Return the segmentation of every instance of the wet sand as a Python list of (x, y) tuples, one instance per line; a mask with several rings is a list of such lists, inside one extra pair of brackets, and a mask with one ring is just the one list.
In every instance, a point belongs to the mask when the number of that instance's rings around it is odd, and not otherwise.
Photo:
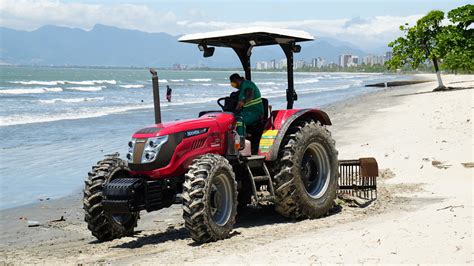
[[(341, 160), (368, 156), (377, 158), (382, 174), (379, 180), (379, 199), (365, 208), (354, 208), (344, 203), (330, 216), (315, 220), (291, 221), (282, 218), (269, 207), (258, 209), (247, 208), (239, 215), (236, 227), (229, 239), (213, 243), (195, 245), (184, 228), (179, 205), (151, 213), (142, 212), (135, 235), (104, 243), (97, 242), (90, 234), (83, 220), (81, 191), (60, 200), (44, 200), (36, 204), (1, 211), (0, 263), (45, 264), (71, 264), (98, 263), (127, 264), (242, 263), (250, 264), (291, 263), (305, 264), (316, 263), (454, 263), (469, 264), (473, 262), (473, 170), (469, 163), (473, 163), (473, 96), (474, 76), (444, 76), (446, 85), (470, 89), (431, 93), (437, 84), (432, 82), (386, 89), (325, 107), (333, 123), (331, 129)], [(28, 222), (37, 221), (40, 226), (28, 227)], [(421, 75), (417, 78), (434, 79), (434, 75)]]

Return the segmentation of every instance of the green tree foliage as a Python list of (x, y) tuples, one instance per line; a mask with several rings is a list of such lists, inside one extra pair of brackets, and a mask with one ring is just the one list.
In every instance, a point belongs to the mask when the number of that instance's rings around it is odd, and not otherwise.
[(404, 36), (398, 38), (389, 44), (393, 51), (393, 58), (385, 64), (390, 69), (397, 69), (409, 64), (414, 70), (428, 60), (432, 61), (435, 70), (437, 74), (439, 84), (437, 89), (444, 89), (439, 71), (438, 63), (442, 63), (442, 68), (458, 72), (474, 72), (474, 30), (471, 26), (474, 20), (474, 6), (469, 4), (452, 10), (448, 12), (449, 25), (441, 25), (445, 17), (443, 12), (438, 10), (432, 11), (417, 21), (416, 25), (409, 27), (407, 23), (399, 28), (404, 32)]
[(457, 72), (459, 71), (464, 72), (474, 72), (474, 29), (470, 27), (474, 19), (474, 5), (467, 5), (451, 10), (448, 14), (448, 18), (452, 24), (444, 27), (442, 32), (438, 35), (440, 52), (442, 53), (444, 58), (443, 63), (443, 67)]
[(402, 67), (406, 64), (410, 64), (415, 69), (422, 63), (428, 60), (431, 60), (438, 76), (438, 89), (445, 89), (439, 74), (438, 60), (441, 58), (440, 50), (438, 46), (438, 36), (442, 30), (441, 22), (444, 18), (444, 12), (437, 10), (435, 10), (430, 12), (425, 16), (418, 20), (415, 26), (409, 27), (407, 23), (404, 25), (400, 26), (400, 30), (404, 32), (406, 36), (397, 38), (394, 42), (389, 43), (389, 47), (392, 47), (393, 54), (392, 59), (387, 62), (387, 66), (392, 69), (396, 69)]

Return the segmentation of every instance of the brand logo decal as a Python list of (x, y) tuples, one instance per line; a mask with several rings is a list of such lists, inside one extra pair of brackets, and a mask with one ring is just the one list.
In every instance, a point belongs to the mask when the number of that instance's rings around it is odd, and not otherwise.
[(185, 137), (190, 137), (206, 133), (208, 129), (206, 128), (200, 128), (202, 129), (198, 129), (186, 131), (184, 133)]

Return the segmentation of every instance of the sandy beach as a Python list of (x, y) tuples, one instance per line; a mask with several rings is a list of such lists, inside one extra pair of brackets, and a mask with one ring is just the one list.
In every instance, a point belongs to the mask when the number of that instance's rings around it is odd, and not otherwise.
[(431, 92), (437, 85), (435, 75), (423, 74), (415, 78), (434, 80), (432, 82), (389, 88), (325, 107), (333, 123), (331, 130), (341, 159), (376, 157), (381, 171), (378, 181), (379, 198), (367, 207), (361, 208), (342, 203), (340, 211), (317, 220), (289, 221), (276, 214), (271, 207), (259, 209), (245, 209), (239, 216), (231, 237), (222, 241), (200, 245), (195, 245), (184, 228), (179, 205), (152, 213), (142, 212), (135, 235), (103, 243), (97, 242), (87, 229), (83, 220), (81, 191), (60, 200), (44, 200), (36, 204), (1, 211), (0, 264), (65, 264), (72, 265), (94, 263), (129, 264), (258, 264), (374, 263), (411, 263), (472, 264), (474, 260), (473, 239), (473, 190), (474, 170), (473, 141), (474, 75), (444, 75), (445, 85), (458, 89), (442, 92)]

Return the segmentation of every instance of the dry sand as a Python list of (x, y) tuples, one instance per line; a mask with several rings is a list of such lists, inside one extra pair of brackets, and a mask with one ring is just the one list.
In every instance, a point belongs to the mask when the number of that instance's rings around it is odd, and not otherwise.
[[(321, 219), (294, 222), (283, 219), (270, 208), (248, 209), (241, 213), (234, 231), (228, 240), (195, 246), (183, 227), (180, 207), (176, 206), (153, 213), (142, 213), (136, 235), (100, 244), (91, 236), (82, 220), (81, 197), (79, 192), (67, 198), (1, 211), (0, 263), (43, 264), (82, 264), (87, 263), (138, 264), (175, 263), (223, 264), (288, 263), (306, 264), (321, 263), (447, 263), (472, 264), (473, 260), (473, 123), (473, 97), (474, 75), (448, 75), (443, 77), (448, 86), (471, 88), (437, 93), (429, 92), (436, 86), (434, 82), (387, 89), (326, 107), (335, 125), (331, 127), (339, 152), (339, 160), (370, 156), (376, 157), (380, 168), (385, 170), (379, 181), (379, 199), (366, 208), (353, 208), (343, 204), (341, 211)], [(39, 227), (27, 227), (28, 220), (40, 222)], [(424, 75), (420, 77), (436, 80), (433, 75)], [(66, 221), (51, 222), (63, 216)]]

